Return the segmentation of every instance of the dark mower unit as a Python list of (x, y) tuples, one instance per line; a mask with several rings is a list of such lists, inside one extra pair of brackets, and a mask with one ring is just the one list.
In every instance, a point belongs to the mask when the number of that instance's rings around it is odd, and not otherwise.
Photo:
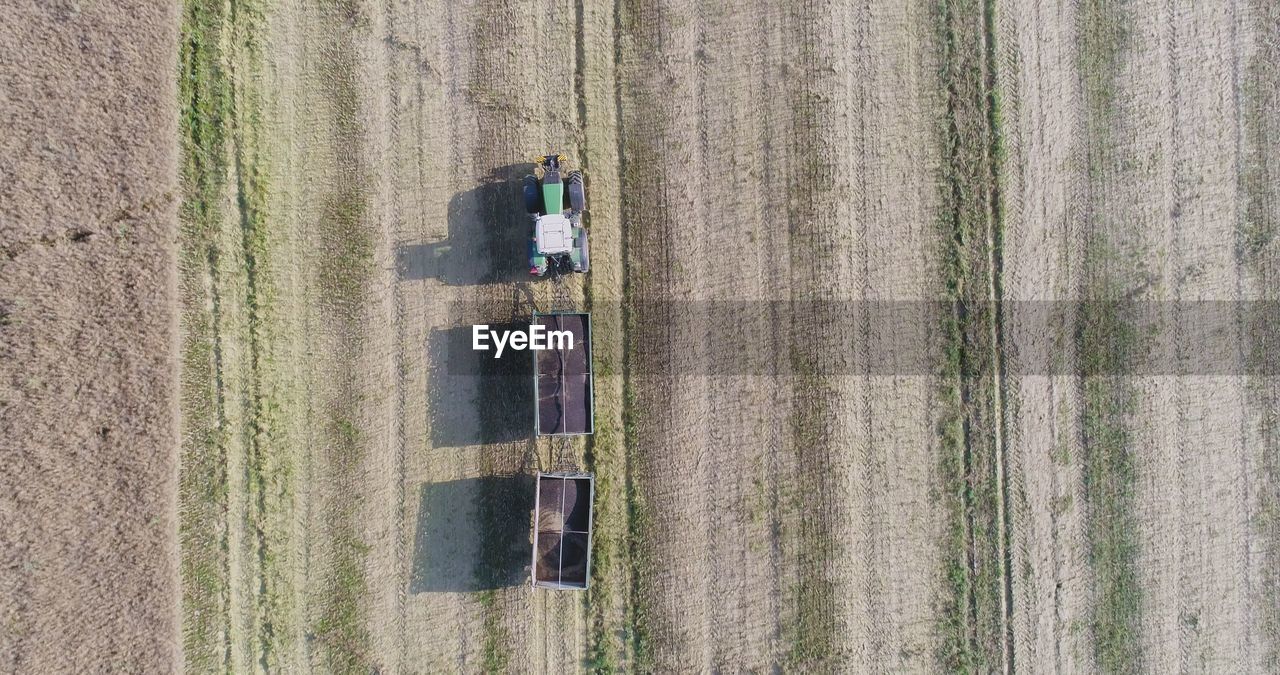
[(592, 364), (590, 314), (573, 312), (535, 313), (532, 322), (549, 336), (561, 335), (566, 339), (549, 340), (551, 348), (533, 352), (534, 367), (535, 431), (536, 436), (563, 436), (588, 435), (594, 433), (594, 386)]
[(559, 590), (587, 590), (590, 580), (591, 531), (593, 518), (594, 476), (588, 473), (567, 472), (541, 473), (537, 477), (533, 540), (532, 583), (534, 587)]
[(586, 229), (582, 226), (582, 217), (585, 210), (585, 195), (582, 173), (575, 170), (563, 175), (562, 164), (566, 159), (561, 155), (545, 155), (538, 160), (534, 175), (528, 175), (522, 180), (525, 206), (531, 220), (532, 231), (529, 243), (529, 270), (531, 275), (541, 277), (551, 273), (555, 275), (571, 272), (584, 273), (589, 272), (589, 252)]

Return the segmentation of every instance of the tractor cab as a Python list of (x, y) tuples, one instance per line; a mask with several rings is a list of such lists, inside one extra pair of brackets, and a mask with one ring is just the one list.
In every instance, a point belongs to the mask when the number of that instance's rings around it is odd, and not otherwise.
[(523, 190), (526, 209), (532, 220), (532, 231), (529, 241), (529, 268), (532, 275), (541, 277), (550, 272), (557, 274), (568, 272), (586, 273), (589, 268), (589, 255), (586, 230), (582, 223), (582, 216), (585, 211), (585, 196), (581, 171), (570, 171), (566, 176), (562, 176), (563, 157), (559, 155), (546, 155), (539, 158), (534, 174), (524, 177)]
[(573, 250), (573, 226), (569, 219), (561, 214), (552, 214), (538, 217), (535, 226), (535, 240), (537, 252), (543, 255), (553, 255), (569, 253)]

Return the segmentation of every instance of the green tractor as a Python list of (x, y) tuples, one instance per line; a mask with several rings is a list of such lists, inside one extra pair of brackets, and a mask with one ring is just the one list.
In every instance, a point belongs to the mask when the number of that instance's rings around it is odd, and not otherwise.
[(546, 155), (538, 159), (534, 175), (527, 175), (523, 180), (523, 192), (526, 209), (531, 219), (532, 231), (529, 243), (529, 270), (531, 275), (542, 277), (550, 273), (554, 276), (570, 272), (585, 273), (589, 271), (589, 253), (586, 230), (581, 222), (586, 203), (581, 171), (571, 171), (564, 175), (562, 169), (565, 158), (561, 155)]

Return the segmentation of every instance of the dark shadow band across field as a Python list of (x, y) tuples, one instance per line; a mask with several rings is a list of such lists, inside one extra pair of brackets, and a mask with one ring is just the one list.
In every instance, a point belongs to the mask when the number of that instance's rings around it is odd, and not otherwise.
[[(1271, 376), (1280, 374), (1280, 352), (1273, 350), (1245, 359), (1229, 338), (1240, 324), (1280, 325), (1280, 300), (1173, 301), (1129, 299), (1129, 295), (1144, 288), (1139, 280), (1094, 299), (1063, 301), (993, 301), (979, 298), (966, 300), (962, 306), (966, 317), (999, 317), (1003, 351), (1019, 355), (1007, 365), (1006, 376), (1156, 376), (1160, 375)], [(767, 343), (777, 326), (785, 326), (800, 341), (862, 358), (840, 359), (830, 364), (831, 375), (928, 376), (935, 374), (934, 349), (946, 337), (936, 318), (953, 311), (953, 303), (940, 301), (698, 301), (638, 299), (628, 302), (627, 310), (640, 317), (666, 317), (678, 310), (689, 332), (702, 333), (710, 346), (723, 343), (716, 326), (741, 325), (731, 338), (740, 343)], [(525, 395), (523, 378), (532, 378), (529, 353), (507, 350), (501, 359), (480, 358), (484, 353), (472, 351), (470, 324), (453, 329), (448, 336), (432, 336), (432, 362), (442, 364), (438, 371), (447, 376), (512, 378), (496, 402), (507, 406), (507, 395)], [(1090, 361), (1080, 366), (1064, 356), (1071, 345), (1090, 339), (1084, 317), (1105, 315), (1120, 317), (1137, 328), (1145, 358)], [(701, 362), (685, 362), (679, 376), (734, 376), (771, 374), (773, 365), (744, 359), (708, 358)], [(484, 306), (457, 305), (451, 311), (455, 316), (484, 317)], [(525, 329), (528, 321), (489, 321), (493, 330)], [(738, 317), (771, 316), (767, 331)], [(593, 311), (613, 311), (616, 306), (597, 302)], [(856, 328), (865, 324), (879, 329), (870, 336)], [(1107, 350), (1109, 344), (1093, 340), (1090, 349)]]

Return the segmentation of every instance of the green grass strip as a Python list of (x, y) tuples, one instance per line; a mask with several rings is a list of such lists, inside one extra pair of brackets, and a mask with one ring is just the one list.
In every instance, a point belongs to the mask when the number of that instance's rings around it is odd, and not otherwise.
[[(1139, 641), (1141, 594), (1137, 571), (1138, 543), (1134, 499), (1133, 417), (1138, 400), (1134, 384), (1123, 375), (1140, 357), (1137, 330), (1119, 299), (1136, 280), (1124, 278), (1125, 262), (1111, 239), (1123, 224), (1094, 214), (1098, 224), (1085, 246), (1086, 287), (1078, 321), (1077, 349), (1083, 389), (1083, 460), (1089, 560), (1095, 574), (1097, 592), (1091, 620), (1096, 666), (1104, 673), (1129, 673), (1141, 671), (1142, 657)], [(1104, 187), (1112, 168), (1124, 162), (1115, 149), (1117, 112), (1116, 80), (1129, 39), (1126, 11), (1115, 2), (1091, 0), (1081, 5), (1080, 69), (1083, 77), (1087, 116), (1088, 170), (1090, 183)]]
[(220, 42), (225, 18), (222, 4), (190, 2), (184, 6), (181, 27), (178, 80), (181, 111), (183, 200), (180, 207), (180, 266), (183, 334), (181, 395), (184, 425), (179, 475), (180, 491), (180, 561), (182, 581), (183, 651), (187, 670), (206, 672), (229, 668), (230, 646), (226, 633), (229, 620), (228, 554), (225, 531), (228, 494), (223, 427), (223, 395), (219, 375), (221, 351), (217, 333), (217, 287), (207, 288), (205, 281), (216, 269), (219, 252), (214, 244), (222, 216), (218, 208), (226, 179), (225, 148), (225, 123), (230, 112), (230, 85), (223, 69)]

